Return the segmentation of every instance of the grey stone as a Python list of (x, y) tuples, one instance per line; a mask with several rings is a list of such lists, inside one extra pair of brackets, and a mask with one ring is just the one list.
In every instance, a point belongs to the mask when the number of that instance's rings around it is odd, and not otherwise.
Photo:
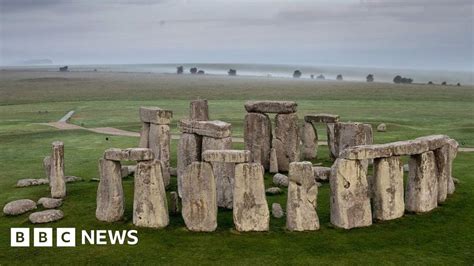
[(51, 196), (54, 198), (62, 198), (66, 196), (66, 186), (64, 174), (64, 146), (63, 142), (57, 141), (52, 143), (51, 167), (50, 176), (50, 182)]
[(357, 160), (348, 160), (339, 158), (335, 162), (332, 168), (330, 183), (331, 194), (330, 199), (331, 223), (338, 227), (348, 229), (359, 227), (370, 226), (372, 223), (372, 217), (367, 176), (367, 163)]
[(139, 115), (142, 122), (146, 123), (159, 124), (165, 125), (170, 124), (173, 116), (173, 112), (169, 110), (165, 110), (157, 107), (140, 107), (139, 111)]
[(283, 191), (278, 187), (271, 187), (265, 190), (266, 195), (267, 194), (272, 195), (277, 195), (283, 193)]
[(168, 207), (162, 171), (162, 166), (160, 161), (155, 160), (153, 161), (143, 161), (138, 163), (134, 181), (134, 192), (133, 215), (133, 224), (140, 227), (157, 228), (161, 228), (165, 227), (169, 224)]
[(189, 116), (190, 120), (205, 121), (209, 120), (209, 114), (208, 101), (204, 99), (197, 99), (199, 100), (194, 100), (190, 102), (190, 112)]
[(274, 148), (276, 149), (279, 171), (288, 171), (290, 163), (299, 161), (300, 153), (300, 141), (298, 125), (298, 118), (296, 114), (277, 114), (275, 118), (276, 123), (275, 130), (275, 135)]
[(270, 154), (269, 171), (271, 173), (278, 173), (278, 162), (276, 150), (275, 148), (272, 148)]
[(179, 201), (179, 196), (177, 192), (173, 191), (171, 191), (170, 194), (170, 205), (169, 210), (170, 208), (170, 213), (174, 215), (178, 214), (180, 212)]
[(273, 203), (272, 206), (272, 213), (273, 217), (278, 218), (278, 219), (283, 217), (284, 216), (284, 212), (280, 204), (278, 203)]
[(297, 110), (297, 103), (292, 101), (247, 101), (245, 104), (245, 108), (247, 112), (266, 113), (277, 113), (282, 114), (295, 113)]
[(449, 147), (448, 166), (448, 174), (449, 172), (448, 184), (447, 193), (452, 195), (455, 191), (455, 184), (454, 179), (452, 175), (452, 168), (453, 162), (457, 155), (459, 143), (453, 139), (449, 139), (448, 141)]
[(178, 126), (182, 133), (190, 133), (215, 138), (225, 138), (231, 136), (231, 125), (232, 124), (217, 120), (213, 121), (202, 121), (188, 120), (184, 119), (179, 121)]
[(405, 209), (404, 199), (403, 170), (403, 165), (399, 157), (391, 157), (389, 158), (378, 158), (374, 160), (374, 174), (372, 178), (369, 178), (372, 196), (372, 210), (373, 218), (380, 220), (392, 220), (403, 216)]
[(39, 199), (37, 203), (38, 205), (42, 205), (44, 208), (48, 209), (52, 209), (60, 207), (62, 204), (62, 199), (58, 199), (42, 197), (42, 198)]
[(37, 204), (33, 201), (28, 199), (22, 199), (18, 200), (12, 201), (6, 204), (3, 209), (3, 213), (6, 215), (12, 215), (10, 216), (19, 215), (35, 209), (37, 208)]
[(270, 163), (270, 154), (272, 143), (272, 130), (271, 121), (268, 115), (264, 114), (256, 113), (247, 113), (245, 117), (244, 134), (245, 149), (250, 151), (251, 155), (251, 162), (259, 163), (263, 165), (265, 169), (269, 169)]
[(149, 137), (150, 127), (150, 123), (142, 123), (142, 127), (140, 133), (139, 148), (149, 148)]
[(346, 149), (346, 148), (361, 145), (369, 145), (373, 143), (372, 128), (370, 124), (356, 123), (335, 123), (334, 126), (334, 130), (336, 157), (340, 157), (340, 153)]
[(44, 178), (40, 178), (42, 179), (21, 179), (17, 181), (16, 187), (26, 187), (40, 185), (49, 184), (49, 180)]
[(302, 144), (302, 158), (306, 160), (311, 160), (316, 158), (317, 156), (317, 141), (318, 141), (316, 132), (316, 128), (314, 128), (312, 123), (306, 122), (305, 122), (302, 128), (301, 138)]
[(74, 176), (65, 176), (65, 182), (68, 183), (72, 183), (82, 181), (84, 180), (80, 177)]
[(447, 200), (448, 190), (448, 185), (450, 176), (449, 167), (449, 150), (450, 148), (448, 143), (442, 147), (433, 151), (435, 156), (436, 168), (437, 171), (438, 185), (437, 197), (438, 203), (442, 203)]
[(192, 231), (200, 231), (209, 232), (214, 231), (217, 227), (217, 210), (216, 189), (215, 180), (211, 164), (206, 162), (194, 162), (187, 167), (182, 180), (182, 215), (187, 228)]
[(452, 180), (453, 179), (454, 184), (456, 184), (456, 185), (460, 183), (461, 183), (459, 179), (458, 178), (454, 178), (453, 176)]
[(171, 138), (170, 129), (169, 125), (162, 125), (150, 124), (149, 141), (149, 147), (153, 152), (157, 160), (161, 161), (162, 165), (163, 175), (163, 179), (165, 187), (168, 187), (170, 182), (170, 175), (169, 171), (170, 163), (170, 152)]
[(129, 176), (130, 175), (128, 166), (121, 166), (121, 177), (124, 178)]
[(269, 231), (269, 226), (270, 216), (265, 195), (264, 178), (264, 169), (262, 165), (257, 163), (242, 163), (235, 166), (235, 182), (233, 190), (234, 197), (233, 208), (233, 220), (237, 231)]
[(438, 197), (438, 181), (435, 157), (434, 152), (430, 151), (417, 155), (411, 155), (409, 163), (410, 168), (405, 195), (405, 206), (407, 211), (420, 213), (425, 212), (429, 212), (437, 207)]
[(51, 156), (46, 156), (45, 158), (44, 156), (43, 163), (43, 167), (45, 172), (45, 176), (48, 180), (49, 183), (49, 180), (51, 172)]
[(177, 164), (177, 175), (178, 193), (181, 198), (182, 196), (182, 179), (187, 167), (193, 162), (197, 161), (201, 161), (201, 155), (202, 137), (195, 134), (183, 133), (180, 138), (178, 145)]
[(380, 132), (386, 132), (387, 128), (385, 123), (382, 123), (377, 126), (377, 131)]
[(331, 168), (329, 167), (325, 167), (315, 166), (317, 167), (313, 167), (313, 171), (315, 180), (318, 181), (328, 181), (331, 174)]
[(273, 176), (273, 184), (279, 186), (284, 187), (288, 187), (289, 182), (287, 177), (288, 176), (278, 173)]
[(53, 222), (61, 219), (64, 217), (64, 213), (60, 210), (52, 209), (50, 210), (46, 210), (38, 212), (35, 212), (29, 215), (29, 219), (31, 223), (36, 224)]
[(286, 226), (289, 231), (299, 231), (318, 230), (320, 226), (318, 216), (316, 211), (317, 203), (318, 188), (315, 181), (311, 162), (293, 162), (290, 164), (289, 175), (289, 180), (288, 195), (286, 211), (287, 212), (286, 219)]
[(337, 156), (336, 155), (336, 147), (334, 131), (334, 123), (328, 123), (326, 124), (327, 134), (327, 142), (329, 151), (329, 155), (332, 160), (335, 160)]
[(176, 178), (177, 174), (177, 168), (171, 167), (170, 168), (170, 176), (175, 176)]
[[(224, 208), (231, 209), (233, 205), (233, 192), (235, 163), (215, 162), (210, 162), (213, 168), (214, 176), (216, 180), (217, 196), (217, 201), (218, 207), (222, 207)], [(202, 148), (203, 154), (209, 150), (227, 150), (232, 148), (232, 138), (230, 137), (219, 139), (207, 137), (203, 137), (202, 144)]]
[(211, 162), (234, 163), (244, 163), (249, 162), (250, 158), (250, 151), (246, 150), (205, 150), (202, 154), (202, 160), (204, 161)]
[(339, 115), (329, 114), (322, 113), (318, 114), (310, 114), (305, 116), (304, 119), (306, 122), (313, 123), (335, 123), (339, 122)]
[(155, 159), (155, 156), (152, 150), (147, 148), (131, 148), (125, 149), (109, 148), (111, 149), (107, 149), (104, 153), (104, 159), (108, 160), (117, 161), (146, 161)]
[(122, 219), (124, 212), (124, 197), (121, 174), (121, 166), (120, 162), (104, 159), (100, 159), (99, 164), (100, 180), (97, 192), (97, 199), (96, 218), (101, 221), (110, 222), (118, 221)]

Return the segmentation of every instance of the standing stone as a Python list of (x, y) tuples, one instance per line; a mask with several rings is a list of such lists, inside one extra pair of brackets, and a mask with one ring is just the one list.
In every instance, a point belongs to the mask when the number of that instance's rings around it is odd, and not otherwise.
[(194, 100), (190, 102), (190, 115), (189, 113), (190, 120), (205, 121), (209, 120), (209, 115), (208, 104), (207, 100), (203, 99), (204, 100), (199, 99), (198, 100)]
[(278, 203), (273, 203), (272, 206), (272, 213), (273, 217), (278, 218), (282, 218), (284, 216), (284, 212), (280, 204)]
[(175, 191), (171, 191), (170, 194), (170, 210), (171, 214), (175, 215), (179, 213), (180, 212), (179, 203), (179, 197), (177, 192)]
[(124, 212), (124, 197), (121, 174), (121, 166), (120, 162), (103, 159), (99, 159), (99, 164), (100, 180), (97, 193), (97, 199), (96, 218), (101, 221), (110, 222), (118, 221), (122, 219)]
[(62, 198), (66, 196), (66, 186), (64, 174), (64, 146), (63, 142), (55, 141), (52, 145), (51, 167), (50, 178), (50, 182), (51, 196), (54, 198)]
[(448, 143), (441, 148), (437, 149), (433, 151), (435, 156), (436, 165), (438, 181), (438, 192), (437, 197), (438, 203), (442, 203), (446, 200), (448, 193), (448, 189), (449, 185), (448, 185), (450, 177), (449, 168), (449, 151), (450, 147)]
[(336, 155), (336, 147), (334, 131), (335, 123), (328, 123), (326, 124), (327, 132), (327, 142), (329, 151), (329, 155), (331, 159), (331, 160), (335, 160), (337, 156)]
[(133, 216), (133, 224), (141, 227), (158, 228), (162, 228), (167, 226), (169, 222), (168, 207), (162, 172), (161, 162), (155, 160), (153, 161), (142, 161), (137, 163), (134, 181), (134, 193)]
[(276, 149), (279, 171), (289, 171), (289, 163), (299, 161), (300, 153), (300, 142), (298, 124), (298, 119), (297, 114), (294, 113), (290, 114), (277, 114), (275, 118), (276, 123), (275, 132), (275, 139), (274, 143), (277, 144), (273, 147)]
[(404, 199), (403, 172), (403, 164), (399, 157), (393, 156), (395, 157), (383, 158), (378, 158), (374, 160), (374, 175), (370, 181), (372, 196), (372, 206), (373, 218), (380, 220), (392, 220), (403, 216), (405, 208)]
[(315, 181), (311, 162), (294, 162), (290, 164), (289, 175), (289, 180), (288, 195), (286, 211), (287, 212), (286, 225), (287, 229), (291, 231), (297, 231), (318, 230), (320, 226), (318, 216), (316, 211), (318, 188)]
[(278, 162), (276, 150), (275, 148), (271, 148), (270, 157), (269, 168), (269, 172), (272, 173), (278, 173)]
[(268, 231), (270, 216), (265, 194), (264, 179), (264, 170), (263, 166), (257, 163), (242, 163), (236, 165), (235, 170), (234, 198), (233, 209), (233, 219), (237, 231)]
[(169, 186), (170, 180), (170, 174), (169, 170), (170, 164), (170, 144), (171, 138), (170, 129), (169, 125), (164, 125), (150, 124), (149, 139), (149, 147), (155, 155), (156, 159), (161, 161), (162, 165), (163, 175), (163, 179), (165, 187)]
[(213, 232), (217, 227), (217, 212), (216, 189), (215, 180), (211, 164), (206, 162), (194, 162), (187, 167), (182, 182), (182, 215), (187, 228), (192, 231), (196, 231)]
[(140, 148), (149, 148), (149, 139), (150, 123), (142, 123), (142, 127), (140, 133), (139, 149)]
[(245, 117), (244, 133), (245, 149), (251, 151), (251, 162), (259, 163), (262, 164), (265, 169), (269, 169), (270, 163), (270, 154), (272, 142), (272, 132), (271, 121), (268, 115), (259, 113), (247, 113)]
[[(213, 169), (215, 179), (216, 177), (217, 198), (217, 202), (218, 206), (223, 208), (232, 209), (233, 203), (233, 193), (234, 177), (235, 163), (215, 162), (211, 162)], [(232, 138), (230, 137), (219, 139), (204, 136), (202, 142), (202, 152), (209, 150), (225, 150), (232, 149)]]
[(367, 176), (367, 163), (357, 160), (337, 159), (334, 164), (332, 170), (330, 180), (331, 197), (330, 198), (331, 222), (334, 226), (347, 229), (358, 227), (370, 226), (372, 223), (372, 217)]
[(302, 130), (301, 138), (303, 146), (302, 149), (302, 158), (305, 160), (311, 160), (316, 158), (317, 156), (317, 139), (316, 128), (312, 125), (314, 124), (305, 121)]
[(202, 137), (195, 134), (182, 133), (178, 144), (177, 165), (177, 175), (178, 193), (181, 198), (182, 196), (182, 180), (187, 167), (193, 162), (197, 161), (201, 161), (201, 153)]
[(448, 165), (448, 184), (447, 193), (449, 194), (453, 194), (455, 190), (455, 185), (452, 174), (452, 170), (453, 162), (457, 155), (458, 147), (459, 146), (458, 142), (451, 138), (448, 142), (449, 146)]
[(435, 154), (431, 151), (416, 155), (411, 155), (409, 163), (409, 172), (408, 183), (406, 188), (405, 201), (406, 210), (412, 212), (428, 212), (437, 207), (438, 195), (438, 179), (435, 158)]
[(335, 147), (335, 154), (337, 158), (339, 155), (345, 148), (361, 145), (368, 145), (373, 143), (372, 128), (370, 124), (354, 123), (337, 123), (334, 125)]
[(51, 156), (46, 156), (45, 158), (44, 156), (43, 162), (43, 166), (45, 173), (46, 178), (48, 179), (48, 183), (49, 181), (49, 180), (51, 172)]
[(292, 101), (247, 101), (245, 104), (245, 108), (247, 112), (266, 113), (278, 113), (282, 114), (295, 113), (297, 110), (297, 103)]

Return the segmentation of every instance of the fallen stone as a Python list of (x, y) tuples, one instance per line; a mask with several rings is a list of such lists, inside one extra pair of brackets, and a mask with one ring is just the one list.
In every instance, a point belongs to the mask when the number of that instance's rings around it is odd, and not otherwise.
[(209, 114), (208, 101), (204, 99), (197, 99), (199, 100), (194, 100), (190, 102), (190, 112), (189, 116), (190, 120), (205, 121), (209, 120)]
[(300, 157), (300, 141), (298, 123), (298, 119), (297, 115), (293, 113), (294, 114), (277, 114), (275, 118), (276, 123), (275, 130), (275, 139), (273, 148), (276, 149), (279, 171), (288, 171), (290, 163), (299, 161)]
[(315, 166), (317, 167), (313, 167), (313, 171), (315, 180), (318, 181), (328, 181), (331, 174), (331, 168), (329, 167), (323, 167)]
[(338, 227), (348, 229), (359, 227), (370, 226), (372, 223), (372, 217), (367, 176), (367, 163), (357, 160), (349, 160), (338, 158), (332, 168), (330, 183), (331, 194), (330, 199), (331, 223)]
[(64, 213), (60, 210), (52, 209), (50, 210), (46, 210), (38, 212), (35, 212), (29, 215), (29, 219), (31, 223), (36, 224), (53, 222), (61, 219), (64, 217)]
[(177, 168), (171, 167), (170, 166), (170, 170), (169, 173), (170, 171), (170, 176), (175, 176), (176, 178), (177, 174)]
[(201, 157), (202, 137), (194, 134), (183, 133), (180, 138), (178, 145), (177, 164), (177, 175), (178, 193), (181, 198), (182, 196), (182, 180), (187, 167), (193, 162), (197, 161), (201, 161)]
[(121, 177), (124, 178), (128, 177), (130, 175), (128, 166), (121, 166)]
[(305, 116), (304, 119), (306, 122), (313, 123), (335, 123), (339, 122), (339, 115), (329, 114), (322, 113), (318, 114), (310, 114)]
[(189, 133), (215, 138), (225, 138), (231, 136), (231, 125), (232, 124), (217, 120), (213, 121), (204, 121), (184, 120), (180, 120), (178, 124), (179, 129), (183, 133)]
[(58, 199), (42, 197), (42, 198), (39, 199), (37, 203), (38, 205), (42, 205), (44, 208), (48, 209), (52, 209), (60, 207), (62, 204), (62, 199)]
[(155, 156), (152, 150), (148, 148), (131, 148), (125, 149), (109, 148), (111, 149), (107, 149), (104, 153), (104, 159), (108, 160), (117, 161), (144, 161), (151, 160), (155, 159)]
[(40, 185), (49, 184), (49, 180), (44, 178), (40, 178), (42, 179), (21, 179), (17, 181), (16, 187), (24, 187), (35, 186)]
[(452, 178), (454, 183), (455, 185), (456, 183), (456, 185), (460, 183), (460, 180), (457, 178)]
[(278, 173), (273, 176), (273, 184), (279, 186), (284, 187), (288, 187), (289, 181), (287, 176), (279, 173)]
[(278, 162), (276, 150), (275, 148), (272, 148), (270, 154), (269, 171), (269, 172), (274, 174), (277, 173), (278, 173)]
[(99, 167), (100, 179), (97, 192), (97, 199), (96, 218), (101, 221), (110, 222), (118, 221), (122, 219), (124, 212), (124, 197), (121, 174), (121, 167), (120, 162), (103, 159), (99, 159)]
[(140, 227), (155, 228), (161, 228), (165, 227), (169, 224), (168, 207), (164, 183), (162, 171), (162, 166), (160, 161), (155, 160), (153, 161), (144, 161), (137, 163), (137, 169), (135, 174), (134, 183), (133, 219), (133, 224)]
[(265, 196), (264, 177), (264, 169), (262, 165), (257, 163), (242, 163), (235, 166), (235, 182), (233, 190), (234, 197), (233, 206), (233, 220), (237, 231), (268, 231), (270, 218), (267, 201)]
[(268, 115), (264, 114), (256, 113), (247, 113), (245, 117), (244, 134), (245, 149), (250, 151), (250, 161), (252, 162), (259, 163), (263, 165), (265, 169), (269, 169), (270, 165), (270, 154), (272, 143), (272, 130), (271, 121)]
[(149, 148), (149, 139), (150, 123), (142, 123), (142, 127), (140, 133), (140, 138), (138, 147), (141, 148)]
[(286, 226), (289, 231), (299, 231), (318, 230), (320, 226), (318, 216), (316, 211), (317, 203), (318, 188), (315, 181), (311, 162), (293, 162), (290, 164), (289, 175), (288, 195), (286, 211), (287, 212), (286, 219)]
[(202, 154), (202, 160), (204, 161), (211, 162), (234, 163), (244, 163), (249, 162), (250, 158), (250, 151), (246, 150), (205, 150)]
[(147, 123), (159, 124), (166, 125), (170, 124), (173, 116), (173, 112), (169, 110), (165, 110), (157, 107), (140, 107), (139, 111), (139, 115), (142, 122)]
[(179, 203), (179, 196), (177, 192), (175, 191), (171, 191), (170, 194), (170, 213), (174, 215), (176, 215), (180, 212)]
[(168, 187), (170, 182), (170, 175), (169, 171), (170, 163), (170, 152), (171, 138), (170, 129), (169, 125), (162, 125), (150, 124), (149, 141), (149, 147), (153, 152), (157, 160), (161, 161), (162, 165), (163, 175), (163, 179), (165, 187)]
[(275, 113), (282, 114), (295, 113), (297, 110), (297, 103), (292, 101), (247, 101), (245, 104), (245, 108), (247, 112), (266, 113)]
[(271, 187), (265, 190), (266, 195), (267, 194), (272, 195), (277, 195), (283, 193), (283, 191), (278, 187)]
[(280, 204), (278, 203), (273, 203), (272, 206), (272, 213), (273, 217), (278, 218), (282, 218), (284, 216), (284, 212)]
[(3, 213), (6, 215), (14, 216), (15, 215), (19, 215), (35, 209), (37, 208), (37, 204), (33, 201), (28, 199), (22, 199), (18, 200), (12, 201), (6, 204), (3, 209)]
[(216, 189), (215, 180), (211, 164), (206, 162), (193, 162), (187, 167), (182, 180), (182, 215), (187, 228), (192, 231), (200, 231), (209, 232), (214, 231), (217, 227), (217, 212)]
[(407, 182), (408, 182), (405, 195), (405, 206), (407, 211), (420, 213), (425, 212), (429, 212), (437, 207), (438, 197), (437, 193), (438, 191), (438, 180), (436, 168), (435, 156), (433, 152), (429, 151), (418, 155), (411, 155), (409, 163), (410, 170)]
[(63, 142), (57, 141), (52, 143), (51, 167), (49, 182), (51, 193), (52, 198), (62, 198), (66, 196), (66, 186), (64, 174), (64, 146)]
[(377, 126), (377, 131), (380, 132), (386, 132), (386, 124), (384, 123), (382, 123)]
[(45, 172), (45, 176), (49, 183), (49, 180), (51, 172), (51, 156), (46, 156), (45, 158), (44, 156), (43, 163), (43, 167)]
[(316, 132), (316, 128), (314, 128), (312, 123), (306, 122), (305, 122), (302, 128), (301, 136), (302, 146), (302, 158), (306, 160), (311, 160), (316, 158), (317, 156), (317, 145), (318, 141)]
[(403, 165), (399, 157), (392, 157), (388, 158), (378, 158), (374, 160), (374, 173), (373, 177), (369, 178), (372, 196), (372, 210), (373, 218), (380, 220), (390, 220), (402, 217), (405, 210), (403, 176)]
[(80, 177), (74, 176), (65, 176), (65, 181), (66, 183), (70, 183), (82, 181), (84, 180)]

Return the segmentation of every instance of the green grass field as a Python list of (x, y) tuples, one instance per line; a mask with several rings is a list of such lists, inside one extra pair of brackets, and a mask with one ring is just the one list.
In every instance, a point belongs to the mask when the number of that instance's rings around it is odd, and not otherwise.
[[(383, 84), (379, 83), (321, 82), (305, 80), (184, 76), (143, 74), (6, 72), (0, 73), (0, 194), (0, 206), (12, 200), (26, 198), (35, 200), (48, 195), (48, 186), (14, 188), (17, 179), (28, 178), (43, 178), (42, 159), (49, 154), (52, 140), (61, 140), (65, 142), (66, 174), (84, 177), (85, 181), (68, 185), (68, 195), (61, 208), (65, 214), (65, 219), (42, 227), (74, 227), (78, 230), (109, 229), (114, 230), (137, 229), (132, 223), (133, 177), (125, 178), (126, 206), (125, 221), (112, 224), (103, 223), (95, 220), (95, 202), (97, 183), (88, 180), (98, 176), (98, 159), (108, 147), (132, 147), (137, 145), (138, 138), (101, 135), (81, 130), (60, 131), (39, 123), (57, 121), (69, 110), (77, 111), (71, 122), (86, 127), (113, 127), (135, 131), (139, 130), (138, 106), (157, 106), (174, 110), (175, 121), (187, 115), (189, 100), (199, 97), (209, 99), (211, 118), (232, 122), (234, 136), (242, 136), (242, 126), (245, 113), (243, 105), (246, 100), (259, 99), (294, 100), (298, 102), (298, 113), (301, 120), (304, 114), (322, 112), (339, 114), (342, 121), (370, 122), (374, 127), (381, 122), (387, 123), (388, 133), (375, 133), (376, 143), (408, 139), (430, 134), (446, 134), (458, 140), (463, 147), (474, 147), (474, 87)], [(373, 264), (474, 264), (474, 175), (472, 169), (474, 162), (474, 153), (459, 152), (454, 164), (454, 176), (461, 181), (454, 195), (433, 212), (423, 215), (407, 214), (403, 218), (349, 231), (333, 228), (329, 222), (329, 186), (326, 182), (320, 189), (318, 197), (318, 213), (322, 229), (315, 232), (293, 233), (285, 230), (285, 219), (272, 219), (270, 232), (264, 233), (240, 233), (233, 230), (232, 211), (219, 210), (218, 230), (213, 233), (193, 233), (187, 231), (181, 216), (172, 216), (170, 225), (164, 230), (138, 229), (139, 244), (135, 246), (102, 246), (80, 245), (75, 248), (10, 248), (10, 227), (33, 227), (28, 220), (28, 215), (13, 217), (0, 216), (0, 264), (106, 263), (151, 264)], [(314, 161), (330, 167), (326, 146), (319, 149), (319, 159)], [(268, 203), (279, 202), (285, 208), (286, 194), (276, 196), (267, 196)], [(172, 166), (176, 165), (176, 141), (172, 141)], [(271, 175), (266, 174), (265, 187), (271, 186)], [(174, 177), (170, 190), (176, 190), (176, 181)], [(325, 140), (325, 132), (320, 128), (320, 138)], [(243, 144), (235, 143), (234, 148), (243, 149)]]

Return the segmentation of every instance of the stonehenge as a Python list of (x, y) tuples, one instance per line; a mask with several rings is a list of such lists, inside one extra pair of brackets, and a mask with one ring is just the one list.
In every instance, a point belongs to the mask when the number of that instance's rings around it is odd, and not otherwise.
[(170, 143), (171, 139), (170, 128), (170, 124), (173, 116), (173, 112), (169, 110), (165, 110), (157, 107), (140, 107), (139, 112), (140, 119), (142, 123), (142, 128), (140, 134), (139, 148), (149, 148), (154, 154), (157, 160), (161, 161), (163, 168), (163, 176), (165, 187), (168, 187), (170, 180)]
[(64, 198), (66, 195), (66, 185), (64, 173), (64, 146), (63, 142), (57, 141), (52, 143), (52, 152), (50, 160), (50, 166), (49, 183), (51, 191), (51, 196), (54, 198)]
[[(290, 101), (247, 101), (244, 106), (247, 112), (245, 117), (244, 132), (244, 136), (245, 148), (251, 152), (251, 161), (262, 164), (267, 171), (271, 168), (271, 172), (284, 171), (288, 171), (290, 163), (300, 159), (300, 130), (298, 124), (298, 118), (296, 114), (297, 108), (297, 103)], [(275, 113), (275, 128), (272, 133), (272, 125), (268, 113)]]
[[(331, 114), (319, 113), (321, 114), (310, 114), (304, 116), (304, 124), (302, 128), (302, 144), (303, 148), (302, 157), (303, 160), (311, 160), (317, 158), (318, 140), (318, 135), (316, 127), (316, 123), (321, 123), (326, 124), (327, 130), (327, 135), (328, 147), (333, 146), (333, 142), (334, 138), (333, 134), (334, 132), (334, 123), (339, 122), (339, 116)], [(330, 148), (330, 155), (334, 153)]]

